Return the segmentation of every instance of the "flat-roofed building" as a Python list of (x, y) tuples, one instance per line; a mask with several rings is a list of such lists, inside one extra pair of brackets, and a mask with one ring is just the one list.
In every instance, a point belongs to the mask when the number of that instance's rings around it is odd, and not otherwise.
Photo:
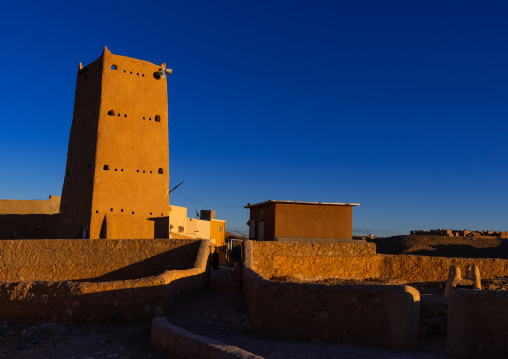
[(255, 204), (249, 204), (244, 207), (250, 209), (249, 238), (253, 240), (268, 241), (319, 241), (352, 240), (352, 207), (360, 205), (356, 203), (336, 203), (269, 200)]

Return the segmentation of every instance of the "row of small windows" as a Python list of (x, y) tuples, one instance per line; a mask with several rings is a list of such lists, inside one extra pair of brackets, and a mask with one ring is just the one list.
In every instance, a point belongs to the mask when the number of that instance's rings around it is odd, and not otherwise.
[[(90, 115), (77, 118), (76, 116), (73, 117), (72, 121), (73, 125), (75, 123), (79, 123), (87, 121), (92, 119), (96, 117), (98, 111), (94, 111), (93, 115)], [(122, 113), (117, 113), (116, 114), (114, 110), (109, 110), (108, 113), (109, 116), (115, 116), (122, 117)], [(154, 120), (156, 122), (161, 122), (161, 118), (160, 115), (155, 115)], [(153, 117), (149, 117), (143, 116), (142, 119), (145, 120), (151, 121)], [(123, 114), (123, 117), (128, 117), (127, 114)]]
[[(124, 209), (123, 208), (119, 210), (121, 211), (119, 212), (124, 213)], [(110, 212), (114, 212), (114, 209), (112, 208), (110, 208)], [(99, 210), (96, 210), (95, 213), (98, 214), (99, 212)], [(151, 212), (149, 212), (149, 215), (153, 215), (153, 213)], [(135, 214), (135, 211), (132, 211), (131, 214)], [(161, 216), (164, 216), (164, 213), (161, 213)]]
[[(91, 170), (92, 166), (90, 162), (86, 168), (68, 168), (66, 171), (66, 176), (70, 176), (71, 174), (75, 174), (80, 173), (86, 170)], [(157, 171), (158, 174), (163, 174), (163, 168), (159, 168)], [(109, 165), (104, 165), (103, 170), (110, 170), (110, 169)], [(142, 173), (146, 173), (148, 172), (144, 170), (140, 171), (138, 168), (136, 171), (137, 173), (142, 172)], [(118, 171), (123, 172), (124, 170), (122, 167), (119, 171), (118, 168), (115, 168), (114, 171)], [(149, 169), (148, 173), (153, 173), (153, 171)]]
[[(110, 169), (109, 165), (104, 165), (103, 170), (110, 170)], [(163, 168), (159, 168), (157, 172), (159, 174), (163, 174)], [(141, 171), (138, 169), (135, 171), (139, 173)], [(142, 173), (146, 173), (146, 171), (144, 170), (142, 170)], [(118, 168), (115, 168), (114, 171), (118, 171)], [(149, 173), (153, 173), (152, 170), (149, 170)], [(120, 170), (122, 172), (124, 171), (122, 167)]]
[[(121, 117), (121, 115), (122, 114), (118, 113), (116, 115), (114, 110), (109, 110), (108, 113), (109, 116), (113, 116), (118, 115), (116, 116)], [(157, 122), (160, 122), (160, 115), (155, 115), (154, 119), (156, 123)], [(150, 121), (153, 119), (150, 117), (148, 117), (148, 120)], [(143, 116), (143, 120), (146, 120), (146, 118), (147, 117)], [(124, 114), (123, 117), (127, 117), (127, 114)]]
[[(118, 66), (114, 64), (111, 66), (111, 70), (118, 70)], [(134, 73), (131, 71), (130, 70), (130, 74), (137, 74), (135, 75), (139, 76), (141, 74), (139, 73), (140, 72)], [(142, 78), (143, 77), (145, 77), (145, 74), (143, 73), (141, 73)], [(122, 71), (125, 73), (127, 73), (127, 71), (125, 70)]]
[[(84, 216), (89, 215), (89, 213), (85, 213), (79, 214), (80, 213), (76, 213), (72, 214), (69, 214), (69, 217), (80, 217)], [(68, 213), (68, 210), (66, 205), (64, 213)], [(121, 214), (122, 213), (124, 213), (124, 209), (120, 209)], [(112, 208), (110, 208), (110, 212), (112, 212), (115, 210)], [(153, 214), (153, 212), (149, 212), (149, 215), (152, 216)], [(95, 213), (99, 214), (99, 210), (96, 210)], [(135, 214), (135, 211), (131, 211), (131, 214)], [(164, 216), (164, 213), (161, 213), (161, 216)]]

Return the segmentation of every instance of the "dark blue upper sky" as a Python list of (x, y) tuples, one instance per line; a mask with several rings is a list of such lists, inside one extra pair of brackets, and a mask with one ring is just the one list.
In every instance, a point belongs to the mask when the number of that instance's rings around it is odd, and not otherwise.
[[(168, 82), (171, 187), (185, 181), (171, 196), (171, 204), (187, 206), (191, 216), (195, 209), (215, 209), (218, 217), (228, 220), (228, 230), (246, 231), (247, 212), (242, 206), (270, 199), (362, 203), (353, 210), (354, 233), (396, 234), (419, 228), (455, 228), (507, 230), (508, 176), (507, 156), (508, 74), (508, 3), (501, 1), (480, 2), (466, 1), (192, 1), (52, 2), (27, 1), (2, 5), (0, 13), (1, 72), (0, 199), (42, 199), (61, 193), (73, 107), (76, 73), (79, 61), (86, 65), (99, 57), (106, 44), (112, 53), (169, 65), (174, 71)], [(210, 204), (240, 208), (210, 207), (188, 199)]]

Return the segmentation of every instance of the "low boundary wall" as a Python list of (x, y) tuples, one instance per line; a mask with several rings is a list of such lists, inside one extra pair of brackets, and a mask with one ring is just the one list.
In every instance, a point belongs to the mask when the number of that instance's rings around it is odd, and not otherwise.
[(264, 359), (261, 357), (253, 354), (234, 346), (228, 345), (217, 340), (194, 334), (176, 326), (170, 324), (165, 317), (156, 317), (152, 319), (151, 334), (152, 343), (162, 349), (179, 358), (197, 358), (220, 359)]
[(508, 259), (435, 257), (411, 255), (382, 255), (376, 254), (375, 243), (314, 243), (262, 242), (252, 241), (250, 245), (254, 253), (253, 260), (253, 269), (266, 278), (291, 276), (303, 281), (335, 277), (350, 279), (379, 278), (396, 278), (410, 283), (419, 282), (427, 282), (446, 281), (449, 269), (451, 265), (459, 266), (463, 271), (467, 265), (478, 264), (482, 278), (494, 278), (508, 275)]
[[(244, 262), (242, 274), (242, 287), (249, 316), (251, 330), (260, 335), (281, 338), (303, 340), (318, 338), (324, 341), (372, 345), (400, 349), (414, 348), (417, 344), (419, 311), (419, 292), (410, 286), (332, 286), (270, 281), (257, 271), (259, 265), (270, 261), (263, 257), (268, 253), (256, 253), (255, 248), (265, 244), (245, 240), (244, 245)], [(356, 255), (372, 257), (373, 247), (369, 245), (361, 247), (351, 244), (326, 243), (330, 246), (337, 246), (336, 250), (352, 258)], [(312, 243), (282, 243), (277, 244), (279, 254), (285, 252), (287, 256), (294, 251), (301, 257), (306, 250), (319, 250), (320, 244)], [(328, 247), (329, 251), (320, 252), (325, 255), (332, 254), (333, 250)]]
[(447, 354), (454, 356), (479, 356), (508, 357), (508, 343), (507, 339), (508, 327), (508, 292), (489, 290), (476, 291), (457, 289), (449, 300), (448, 313), (447, 346)]
[(104, 240), (66, 240), (0, 241), (0, 252), (2, 256), (0, 283), (0, 321), (16, 321), (49, 320), (53, 321), (114, 320), (141, 320), (164, 314), (171, 303), (178, 299), (205, 289), (209, 283), (209, 267), (210, 241), (204, 240)]

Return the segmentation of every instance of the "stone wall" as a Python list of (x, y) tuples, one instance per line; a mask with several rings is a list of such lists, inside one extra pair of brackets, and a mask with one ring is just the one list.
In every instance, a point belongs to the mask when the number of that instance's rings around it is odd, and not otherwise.
[[(261, 243), (250, 241), (244, 241), (244, 264), (242, 274), (242, 287), (249, 316), (251, 330), (260, 335), (272, 337), (302, 340), (317, 339), (334, 342), (363, 344), (402, 349), (413, 348), (417, 344), (419, 309), (419, 292), (410, 286), (332, 286), (277, 282), (269, 280), (263, 275), (277, 268), (267, 269), (262, 267), (271, 261), (264, 254), (272, 258), (283, 256), (292, 259), (306, 258), (306, 262), (315, 263), (326, 266), (333, 263), (334, 250), (346, 259), (361, 258), (374, 258), (374, 247), (370, 244), (360, 246), (352, 244), (327, 243), (325, 247), (315, 243)], [(268, 248), (278, 249), (276, 257)], [(295, 261), (286, 268), (296, 268)], [(299, 274), (312, 267), (307, 265)], [(279, 260), (274, 267), (284, 262)], [(319, 254), (315, 258), (312, 253)], [(324, 263), (324, 257), (329, 259)]]
[(208, 265), (210, 249), (210, 242), (205, 240), (74, 240), (0, 241), (0, 250), (2, 257), (0, 279), (5, 280), (0, 283), (0, 320), (22, 321), (41, 320), (63, 321), (68, 320), (118, 320), (147, 319), (164, 314), (170, 304), (177, 299), (203, 290), (209, 284), (209, 272)]
[(375, 278), (396, 278), (410, 283), (419, 282), (446, 281), (449, 269), (451, 265), (459, 266), (464, 271), (467, 264), (477, 264), (480, 270), (482, 278), (493, 278), (501, 276), (508, 276), (508, 260), (502, 259), (480, 258), (463, 258), (435, 257), (408, 255), (380, 255), (376, 254), (374, 243), (318, 243), (260, 242), (252, 241), (251, 245), (254, 252), (253, 261), (253, 269), (266, 278), (290, 276), (303, 280), (301, 281), (334, 277), (352, 279)]
[(506, 338), (508, 331), (508, 292), (488, 290), (476, 291), (458, 289), (449, 300), (448, 313), (447, 348), (447, 354), (454, 356), (479, 356), (508, 357), (508, 342)]

